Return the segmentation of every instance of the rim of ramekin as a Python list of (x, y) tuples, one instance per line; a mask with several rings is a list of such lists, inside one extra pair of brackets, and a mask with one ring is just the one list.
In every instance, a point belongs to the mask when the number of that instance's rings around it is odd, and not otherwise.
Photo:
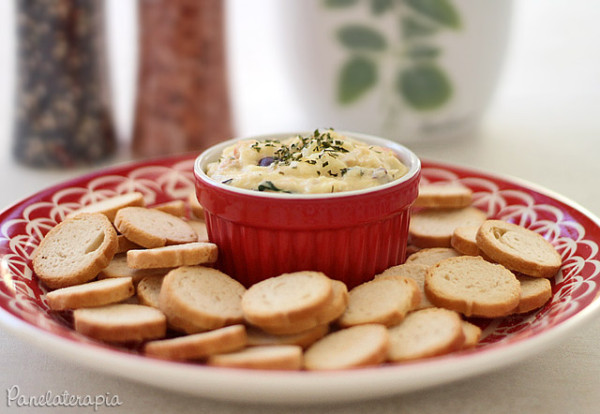
[(415, 177), (421, 170), (421, 162), (415, 153), (400, 143), (388, 139), (366, 134), (347, 131), (335, 131), (342, 135), (368, 143), (392, 149), (403, 163), (408, 167), (407, 173), (401, 177), (389, 183), (363, 189), (329, 193), (287, 193), (261, 192), (254, 190), (230, 186), (219, 182), (206, 175), (205, 168), (209, 163), (217, 160), (225, 148), (241, 140), (254, 139), (258, 140), (287, 138), (299, 135), (305, 136), (314, 133), (311, 131), (280, 132), (254, 135), (246, 137), (239, 137), (218, 143), (204, 150), (196, 159), (194, 163), (194, 172), (196, 176), (207, 184), (225, 191), (254, 197), (270, 199), (284, 199), (288, 200), (299, 199), (305, 200), (316, 199), (326, 199), (348, 197), (377, 192), (403, 184)]

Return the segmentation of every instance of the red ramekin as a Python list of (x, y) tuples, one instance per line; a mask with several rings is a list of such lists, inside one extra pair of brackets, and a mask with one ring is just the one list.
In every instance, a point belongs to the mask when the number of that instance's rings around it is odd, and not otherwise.
[[(351, 288), (370, 279), (376, 274), (405, 260), (409, 221), (409, 208), (417, 197), (421, 166), (418, 157), (407, 148), (395, 142), (363, 134), (340, 132), (344, 135), (366, 143), (391, 148), (409, 169), (406, 175), (395, 181), (379, 186), (361, 190), (323, 194), (287, 194), (241, 189), (217, 182), (206, 175), (205, 171), (208, 164), (217, 160), (224, 149), (240, 139), (235, 139), (220, 143), (206, 150), (196, 159), (194, 168), (197, 198), (204, 208), (209, 239), (219, 247), (218, 268), (248, 287), (264, 279), (287, 272), (306, 270), (322, 271), (329, 277), (343, 281)], [(294, 136), (311, 134), (295, 132), (255, 136), (251, 139), (283, 139)]]

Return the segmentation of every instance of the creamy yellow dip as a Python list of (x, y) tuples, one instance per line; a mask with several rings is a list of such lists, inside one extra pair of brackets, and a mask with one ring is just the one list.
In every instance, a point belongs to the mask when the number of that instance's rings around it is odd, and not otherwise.
[(340, 134), (332, 130), (315, 131), (311, 136), (297, 136), (282, 140), (241, 140), (224, 150), (219, 160), (208, 165), (206, 173), (210, 177), (222, 183), (241, 188), (254, 190), (296, 193), (326, 193), (348, 191), (378, 186), (395, 180), (405, 175), (408, 170), (391, 149), (363, 143)]

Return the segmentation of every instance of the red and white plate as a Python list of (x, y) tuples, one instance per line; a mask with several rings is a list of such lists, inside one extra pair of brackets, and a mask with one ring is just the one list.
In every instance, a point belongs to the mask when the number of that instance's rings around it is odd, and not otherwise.
[(75, 332), (64, 317), (50, 312), (45, 298), (46, 290), (39, 282), (32, 269), (31, 254), (45, 234), (70, 212), (84, 205), (118, 194), (134, 191), (143, 192), (148, 205), (184, 198), (194, 189), (193, 156), (183, 156), (130, 164), (90, 174), (42, 191), (0, 212), (0, 323), (21, 337), (54, 354), (96, 370), (171, 390), (200, 396), (236, 401), (306, 403), (348, 401), (406, 392), (487, 372), (523, 359), (552, 345), (591, 318), (600, 314), (600, 220), (574, 203), (537, 186), (515, 179), (439, 163), (423, 162), (423, 180), (429, 182), (459, 182), (474, 190), (474, 204), (490, 216), (523, 225), (541, 234), (557, 247), (563, 258), (563, 267), (553, 281), (553, 297), (543, 308), (529, 314), (478, 322), (483, 327), (483, 339), (476, 349), (411, 363), (341, 372), (269, 372), (208, 367), (197, 363), (169, 362), (148, 358), (131, 349), (115, 347), (91, 340)]

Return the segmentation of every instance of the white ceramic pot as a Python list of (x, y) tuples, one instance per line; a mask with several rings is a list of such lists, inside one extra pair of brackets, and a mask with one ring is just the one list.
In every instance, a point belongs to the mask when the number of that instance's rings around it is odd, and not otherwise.
[(467, 134), (477, 125), (494, 91), (501, 69), (508, 36), (512, 4), (509, 0), (287, 0), (274, 3), (282, 47), (284, 68), (296, 100), (306, 119), (316, 127), (330, 127), (373, 134), (404, 142), (438, 139)]

